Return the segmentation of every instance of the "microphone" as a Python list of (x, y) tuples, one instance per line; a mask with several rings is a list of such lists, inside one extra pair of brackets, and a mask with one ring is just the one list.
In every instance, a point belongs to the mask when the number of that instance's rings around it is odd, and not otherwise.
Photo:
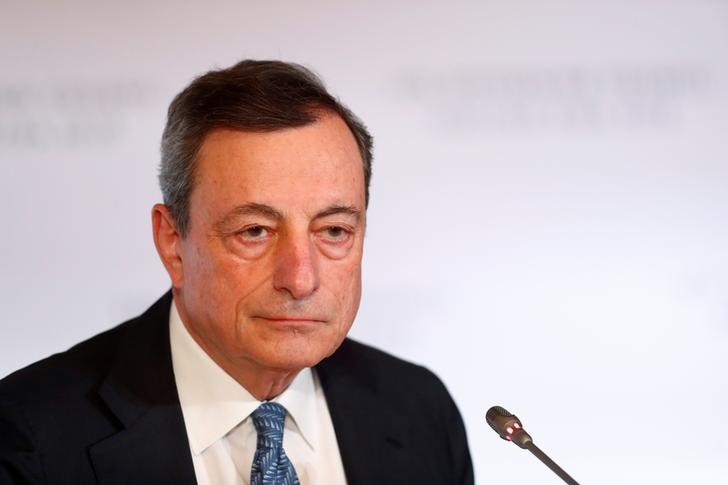
[(534, 444), (532, 438), (524, 429), (519, 419), (501, 406), (493, 406), (486, 412), (486, 420), (493, 430), (497, 432), (502, 439), (513, 442), (523, 449), (527, 449), (555, 473), (567, 483), (571, 485), (580, 485)]

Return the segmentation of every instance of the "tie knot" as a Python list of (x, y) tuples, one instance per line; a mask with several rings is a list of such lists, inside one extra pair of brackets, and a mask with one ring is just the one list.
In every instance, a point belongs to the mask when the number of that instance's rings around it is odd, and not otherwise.
[(286, 413), (286, 409), (280, 404), (272, 402), (267, 402), (262, 404), (252, 413), (252, 417), (254, 425), (258, 434), (279, 442), (282, 441), (283, 432)]
[(260, 405), (251, 415), (257, 434), (257, 445), (254, 459), (251, 468), (251, 485), (300, 485), (295, 469), (283, 449), (283, 437), (286, 409), (278, 403), (267, 402)]

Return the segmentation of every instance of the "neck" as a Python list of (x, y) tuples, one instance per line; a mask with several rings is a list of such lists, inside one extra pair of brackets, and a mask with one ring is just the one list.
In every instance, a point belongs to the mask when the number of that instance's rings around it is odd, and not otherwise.
[(296, 376), (301, 371), (277, 371), (263, 370), (251, 373), (235, 372), (235, 370), (231, 370), (220, 364), (218, 364), (252, 395), (260, 401), (270, 400), (275, 398), (287, 389)]
[(188, 332), (202, 349), (208, 354), (212, 360), (249, 392), (252, 396), (261, 401), (270, 400), (276, 397), (286, 390), (298, 374), (301, 369), (273, 369), (261, 366), (249, 360), (231, 361), (220, 354), (215, 348), (208, 345), (185, 323)]

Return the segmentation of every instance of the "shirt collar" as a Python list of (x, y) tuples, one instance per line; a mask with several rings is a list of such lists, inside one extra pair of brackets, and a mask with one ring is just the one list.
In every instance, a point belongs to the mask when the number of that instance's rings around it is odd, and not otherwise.
[[(192, 337), (184, 325), (173, 300), (170, 311), (170, 339), (173, 367), (178, 393), (192, 452), (197, 456), (245, 420), (261, 403), (211, 359)], [(285, 407), (294, 424), (310, 447), (315, 450), (318, 445), (316, 393), (320, 385), (312, 369), (306, 368), (299, 372), (287, 389), (273, 400)]]

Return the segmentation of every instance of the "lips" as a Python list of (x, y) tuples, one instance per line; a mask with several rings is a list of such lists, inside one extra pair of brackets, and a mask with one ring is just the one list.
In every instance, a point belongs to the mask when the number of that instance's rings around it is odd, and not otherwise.
[(258, 319), (285, 325), (313, 325), (325, 323), (326, 319), (316, 316), (284, 315), (258, 315), (251, 318)]

